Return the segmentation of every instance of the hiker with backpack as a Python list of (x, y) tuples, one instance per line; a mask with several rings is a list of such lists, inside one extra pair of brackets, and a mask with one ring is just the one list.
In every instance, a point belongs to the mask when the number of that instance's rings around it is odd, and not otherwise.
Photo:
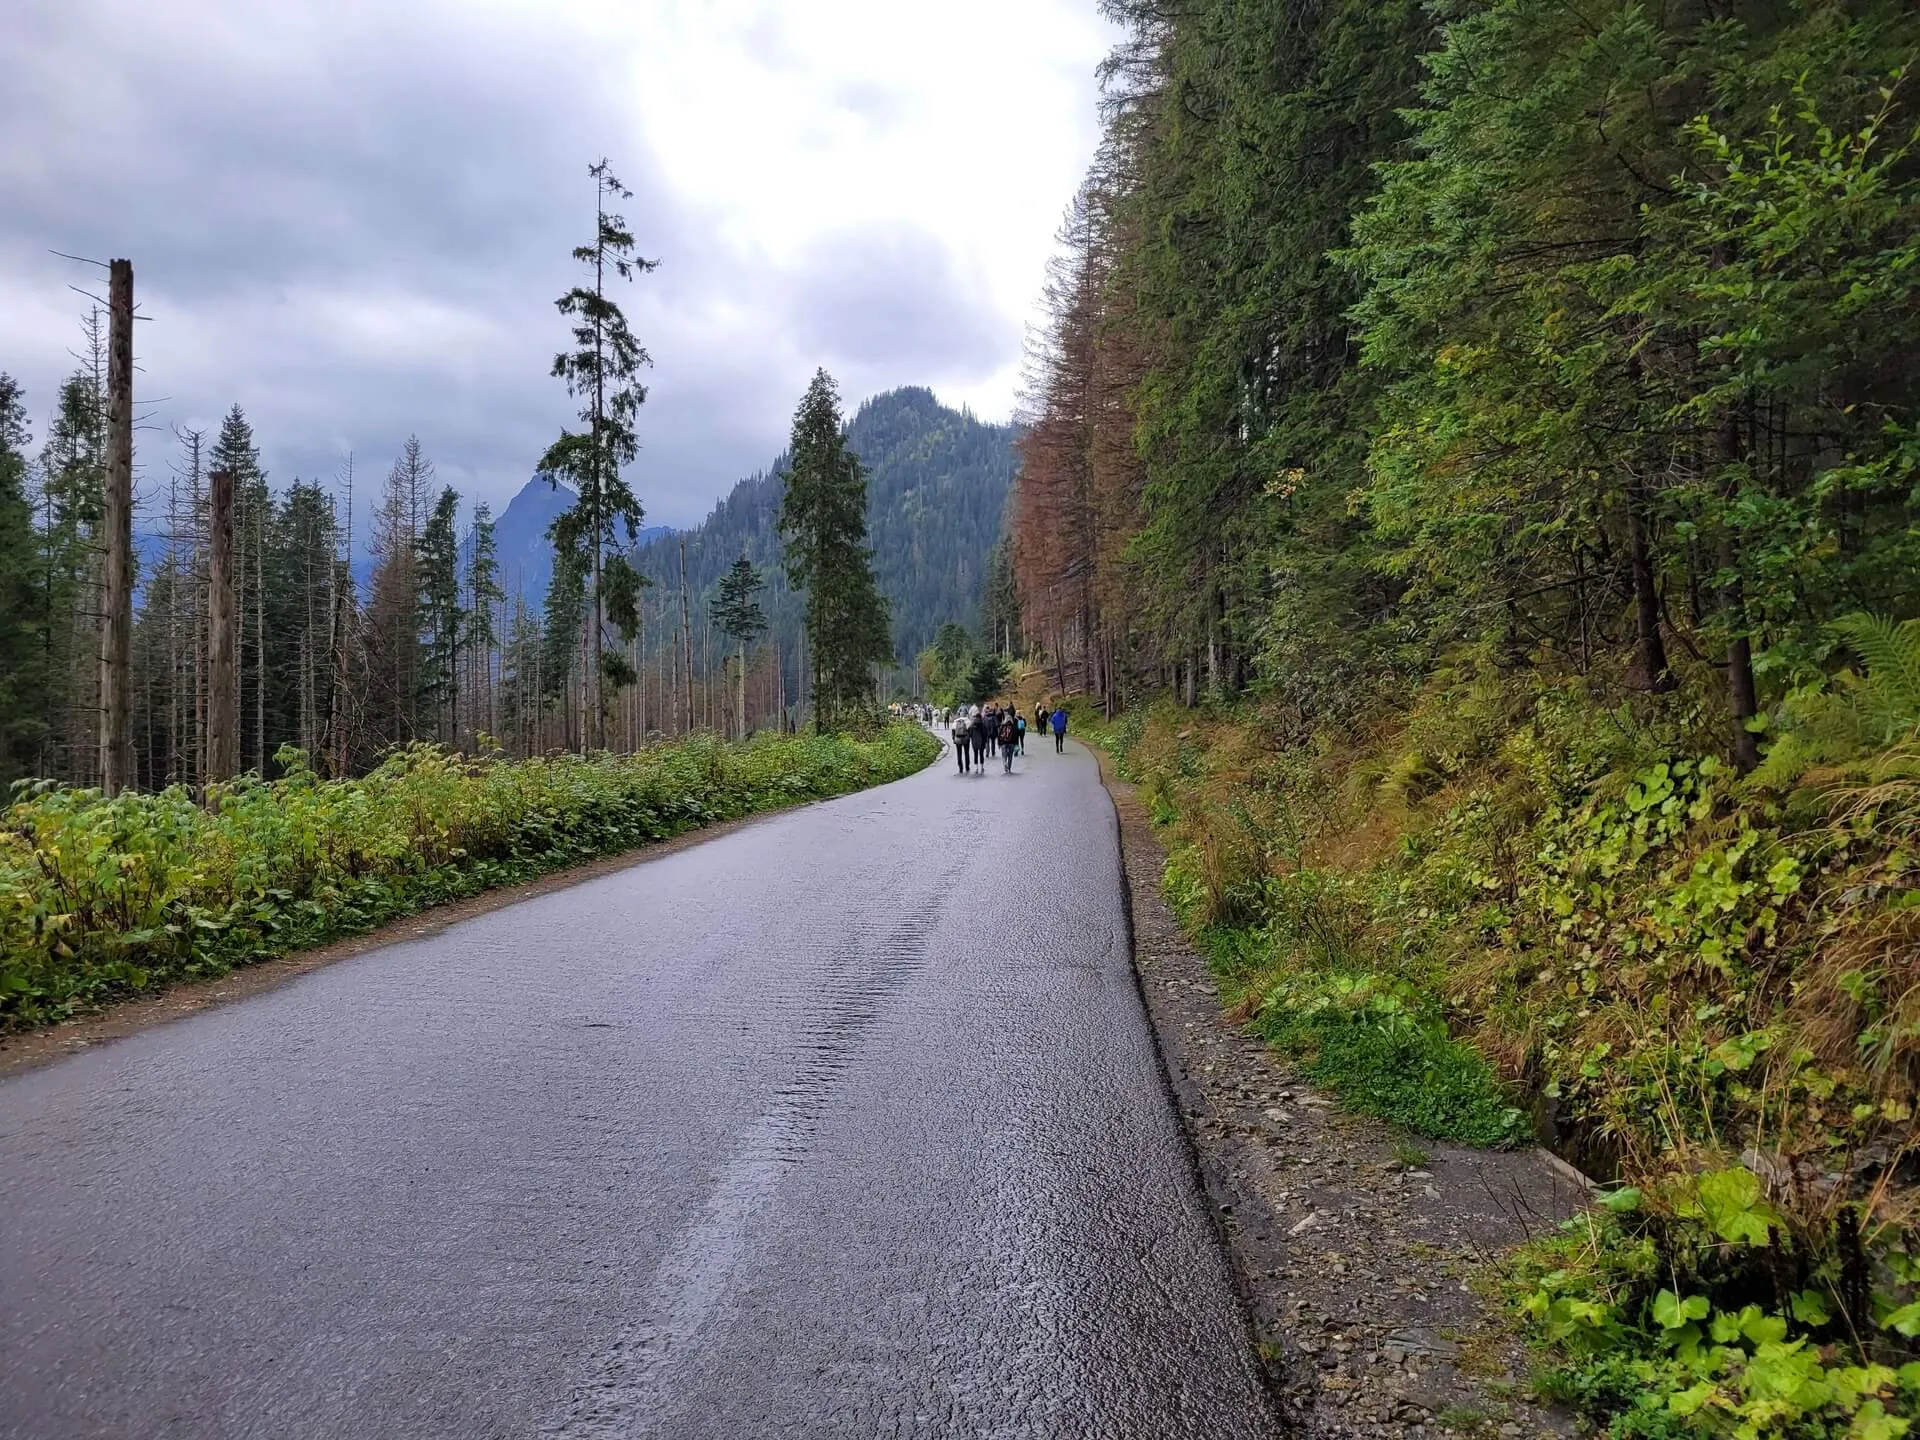
[(1014, 718), (1017, 732), (1015, 744), (1017, 754), (1025, 756), (1025, 740), (1027, 732), (1027, 719), (1022, 715), (1015, 714)]
[(1013, 774), (1013, 765), (1018, 737), (1018, 732), (1011, 711), (1002, 715), (998, 734), (1003, 758), (1003, 774)]
[(957, 713), (952, 721), (951, 736), (958, 763), (958, 772), (963, 775), (969, 773), (969, 762), (971, 747), (971, 736), (969, 724), (965, 716)]

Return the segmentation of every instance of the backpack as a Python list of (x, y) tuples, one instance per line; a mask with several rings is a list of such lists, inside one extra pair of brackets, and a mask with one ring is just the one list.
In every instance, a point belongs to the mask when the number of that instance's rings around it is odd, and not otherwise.
[(1016, 731), (1013, 722), (1009, 720), (1001, 723), (999, 730), (999, 738), (1004, 743), (1011, 743), (1016, 737)]

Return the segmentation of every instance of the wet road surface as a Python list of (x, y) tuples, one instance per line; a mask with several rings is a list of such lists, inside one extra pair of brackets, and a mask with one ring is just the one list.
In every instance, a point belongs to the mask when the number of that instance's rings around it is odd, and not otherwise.
[(37, 1437), (1252, 1436), (1274, 1433), (1222, 1258), (1197, 1194), (1129, 966), (1114, 817), (1089, 756), (1036, 743), (1013, 775), (957, 776), (951, 759), (901, 783), (783, 815), (687, 850), (321, 969), (281, 987), (0, 1082), (0, 1435)]

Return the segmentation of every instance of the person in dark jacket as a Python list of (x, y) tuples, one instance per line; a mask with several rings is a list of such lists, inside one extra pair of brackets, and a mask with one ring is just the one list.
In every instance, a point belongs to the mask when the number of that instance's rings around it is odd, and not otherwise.
[(968, 774), (972, 743), (970, 728), (965, 718), (957, 715), (953, 720), (951, 728), (951, 736), (958, 763), (958, 772), (963, 775)]
[(1003, 773), (1012, 774), (1018, 738), (1018, 731), (1011, 711), (1002, 714), (998, 735), (1003, 761)]
[(987, 728), (984, 715), (977, 713), (972, 717), (970, 724), (970, 733), (973, 749), (973, 757), (976, 770), (984, 766), (987, 748)]
[(1056, 753), (1064, 753), (1064, 741), (1067, 728), (1068, 718), (1064, 707), (1054, 710), (1051, 716), (1051, 726), (1055, 740)]

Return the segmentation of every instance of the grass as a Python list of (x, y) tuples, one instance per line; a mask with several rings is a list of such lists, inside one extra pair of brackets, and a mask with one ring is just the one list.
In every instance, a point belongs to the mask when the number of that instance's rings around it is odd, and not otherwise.
[(1423, 1136), (1483, 1146), (1508, 1144), (1526, 1137), (1523, 1113), (1512, 1105), (1487, 1061), (1475, 1049), (1451, 1037), (1434, 1004), (1411, 988), (1375, 976), (1334, 973), (1285, 975), (1269, 992), (1254, 1022), (1259, 1032), (1311, 1080), (1334, 1091), (1349, 1108), (1378, 1117)]

